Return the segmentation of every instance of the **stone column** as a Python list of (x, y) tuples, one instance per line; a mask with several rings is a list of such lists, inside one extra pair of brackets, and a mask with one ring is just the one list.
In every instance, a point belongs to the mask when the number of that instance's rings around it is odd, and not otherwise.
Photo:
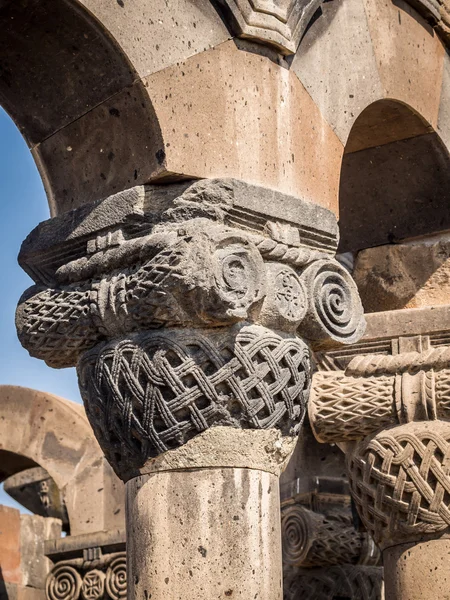
[(345, 451), (352, 495), (363, 524), (383, 551), (387, 600), (430, 600), (442, 596), (444, 583), (450, 564), (448, 557), (450, 526), (450, 392), (450, 351), (445, 333), (445, 320), (434, 320), (432, 308), (398, 312), (396, 329), (400, 331), (406, 324), (411, 335), (395, 335), (395, 327), (390, 340), (383, 336), (382, 316), (376, 315), (372, 320), (379, 325), (378, 338), (366, 342), (366, 346), (379, 353), (366, 354), (364, 344), (355, 345), (353, 354), (345, 358), (346, 367), (341, 371), (316, 373), (309, 411), (312, 426), (318, 441), (340, 444)]
[(216, 180), (173, 185), (135, 188), (40, 225), (24, 243), (19, 261), (38, 284), (26, 292), (17, 309), (18, 337), (31, 354), (56, 367), (77, 365), (81, 394), (96, 437), (114, 470), (127, 484), (129, 597), (164, 599), (228, 597), (275, 600), (282, 597), (278, 477), (293, 448), (303, 420), (311, 382), (309, 341), (353, 343), (365, 329), (362, 309), (354, 282), (334, 258), (337, 242), (337, 223), (331, 212), (298, 199), (233, 180)]

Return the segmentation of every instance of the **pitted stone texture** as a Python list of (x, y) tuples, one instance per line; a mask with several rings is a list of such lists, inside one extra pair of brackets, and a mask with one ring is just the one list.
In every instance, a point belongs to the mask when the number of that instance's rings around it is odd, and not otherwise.
[(240, 37), (250, 39), (262, 43), (275, 46), (281, 52), (288, 55), (295, 53), (301, 38), (312, 17), (321, 4), (322, 0), (315, 0), (308, 2), (301, 2), (297, 0), (278, 0), (274, 2), (270, 0), (255, 0), (251, 2), (247, 0), (219, 0), (225, 9), (230, 13), (230, 20), (236, 32)]
[(78, 366), (80, 388), (89, 419), (104, 452), (120, 477), (125, 480), (136, 475), (147, 459), (182, 445), (199, 433), (219, 425), (256, 429), (278, 429), (286, 436), (296, 435), (302, 423), (311, 379), (309, 350), (305, 343), (295, 336), (280, 335), (258, 326), (240, 325), (230, 329), (205, 330), (167, 329), (161, 332), (143, 333), (97, 347), (83, 356)]
[(171, 600), (183, 600), (188, 597), (197, 600), (208, 600), (214, 597), (271, 600), (282, 600), (282, 581), (280, 515), (278, 479), (275, 475), (250, 469), (214, 469), (179, 471), (153, 474), (135, 478), (127, 483), (127, 507), (128, 513), (127, 546), (130, 572), (137, 575), (129, 581), (129, 593), (132, 597), (145, 598), (147, 593), (154, 600), (166, 600), (169, 593)]
[(165, 143), (165, 165), (167, 172), (195, 178), (233, 177), (300, 197), (331, 210), (337, 215), (339, 178), (343, 146), (304, 87), (283, 61), (271, 60), (253, 44), (246, 48), (243, 41), (238, 48), (234, 41), (230, 41), (146, 78), (147, 90), (156, 113)]
[(387, 549), (383, 552), (386, 599), (395, 598), (395, 600), (434, 600), (438, 598), (445, 599), (449, 597), (449, 589), (450, 581), (448, 563), (448, 559), (450, 551), (450, 539), (444, 538), (420, 542), (416, 544), (407, 544), (397, 545)]
[(279, 476), (284, 469), (291, 456), (297, 441), (297, 436), (283, 436), (280, 431), (275, 429), (261, 430), (248, 430), (217, 426), (206, 430), (175, 450), (169, 450), (146, 462), (143, 467), (139, 470), (141, 474), (155, 473), (163, 471), (182, 470), (197, 468), (244, 468), (264, 471)]
[(450, 288), (450, 237), (447, 233), (441, 235), (401, 244), (381, 246), (360, 251), (357, 256), (353, 273), (366, 312), (376, 312), (409, 308), (444, 305), (448, 303)]
[(206, 50), (221, 43), (231, 36), (210, 0), (172, 0), (169, 4), (163, 0), (152, 0), (151, 4), (143, 0), (136, 0), (110, 3), (106, 0), (82, 0), (82, 4), (95, 16), (118, 42), (141, 79), (153, 72), (159, 71), (188, 57)]
[[(323, 3), (321, 9), (323, 14), (311, 26), (306, 33), (292, 63), (292, 68), (320, 109), (322, 114), (338, 136), (342, 143), (346, 143), (351, 128), (358, 115), (371, 103), (382, 98), (382, 90), (367, 22), (364, 6), (361, 0), (336, 0)], [(340, 60), (334, 60), (338, 54)]]
[(388, 98), (394, 98), (409, 105), (435, 128), (437, 122), (442, 80), (442, 70), (445, 51), (442, 43), (431, 27), (411, 6), (402, 0), (394, 4), (389, 0), (364, 0), (369, 28), (384, 94)]

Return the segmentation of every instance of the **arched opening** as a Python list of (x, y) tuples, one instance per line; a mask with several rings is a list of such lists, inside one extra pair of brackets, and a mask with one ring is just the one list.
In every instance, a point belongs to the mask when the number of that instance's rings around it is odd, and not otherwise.
[(62, 212), (148, 180), (163, 168), (163, 157), (158, 153), (163, 147), (156, 116), (145, 88), (125, 54), (103, 26), (77, 2), (72, 0), (1, 0), (0, 5), (0, 104), (12, 117), (28, 144), (39, 167), (46, 189), (52, 213)]
[(351, 253), (348, 257), (366, 312), (373, 312), (447, 304), (450, 263), (450, 236), (446, 233), (450, 228), (450, 157), (448, 151), (435, 131), (422, 117), (405, 104), (391, 100), (383, 100), (374, 103), (364, 110), (355, 122), (346, 145), (342, 165), (340, 183), (340, 251)]
[(450, 158), (447, 150), (429, 124), (405, 104), (391, 100), (381, 100), (372, 104), (363, 111), (353, 125), (346, 146), (342, 164), (339, 195), (340, 211), (340, 252), (355, 251), (365, 248), (392, 243), (405, 239), (450, 229)]

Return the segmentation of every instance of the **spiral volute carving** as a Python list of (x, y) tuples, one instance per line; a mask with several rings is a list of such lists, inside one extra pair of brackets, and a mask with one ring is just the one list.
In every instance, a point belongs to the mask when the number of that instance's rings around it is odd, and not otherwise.
[(301, 565), (304, 561), (310, 549), (313, 537), (313, 527), (306, 511), (298, 505), (286, 506), (282, 511), (282, 524), (281, 522), (283, 545), (283, 562), (290, 565), (295, 566)]
[(79, 600), (82, 583), (81, 577), (75, 568), (74, 568), (69, 565), (62, 565), (56, 568), (48, 575), (46, 583), (46, 595), (49, 600)]
[(108, 594), (112, 600), (121, 600), (127, 596), (127, 582), (126, 559), (125, 557), (118, 557), (112, 561), (106, 573), (106, 589)]
[(303, 272), (302, 279), (308, 291), (309, 305), (307, 315), (302, 326), (306, 336), (315, 341), (320, 341), (330, 339), (347, 344), (355, 342), (361, 337), (365, 328), (365, 322), (362, 306), (356, 285), (350, 275), (336, 260), (319, 260), (314, 263)]

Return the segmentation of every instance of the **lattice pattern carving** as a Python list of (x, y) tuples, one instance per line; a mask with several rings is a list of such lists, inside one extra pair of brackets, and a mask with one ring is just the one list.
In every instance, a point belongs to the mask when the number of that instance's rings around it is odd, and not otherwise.
[(277, 427), (285, 434), (296, 434), (303, 419), (310, 383), (309, 351), (306, 345), (296, 337), (282, 337), (260, 326), (237, 327), (225, 332), (203, 334), (198, 330), (167, 330), (160, 332), (146, 333), (99, 347), (83, 356), (78, 369), (81, 390), (88, 416), (105, 454), (121, 476), (128, 477), (129, 473), (122, 472), (127, 464), (132, 471), (142, 466), (146, 459), (181, 445), (198, 433), (214, 425), (228, 425), (247, 428), (264, 429)]
[(320, 441), (331, 443), (338, 441), (347, 441), (360, 439), (380, 428), (389, 426), (397, 422), (395, 414), (394, 401), (394, 377), (383, 376), (366, 378), (347, 377), (344, 373), (328, 372), (319, 372), (314, 375), (310, 406), (310, 418), (316, 436)]
[(380, 545), (385, 544), (391, 539), (398, 543), (403, 539), (410, 541), (416, 535), (440, 532), (450, 527), (450, 480), (449, 475), (450, 453), (450, 423), (439, 421), (432, 422), (411, 423), (384, 431), (365, 441), (360, 443), (348, 457), (348, 468), (353, 498), (357, 505), (360, 516), (367, 530)]
[(285, 587), (284, 600), (334, 600), (338, 598), (356, 600), (383, 600), (384, 596), (383, 585), (383, 570), (379, 567), (370, 567), (346, 565), (317, 569), (302, 570), (296, 574), (294, 579)]

